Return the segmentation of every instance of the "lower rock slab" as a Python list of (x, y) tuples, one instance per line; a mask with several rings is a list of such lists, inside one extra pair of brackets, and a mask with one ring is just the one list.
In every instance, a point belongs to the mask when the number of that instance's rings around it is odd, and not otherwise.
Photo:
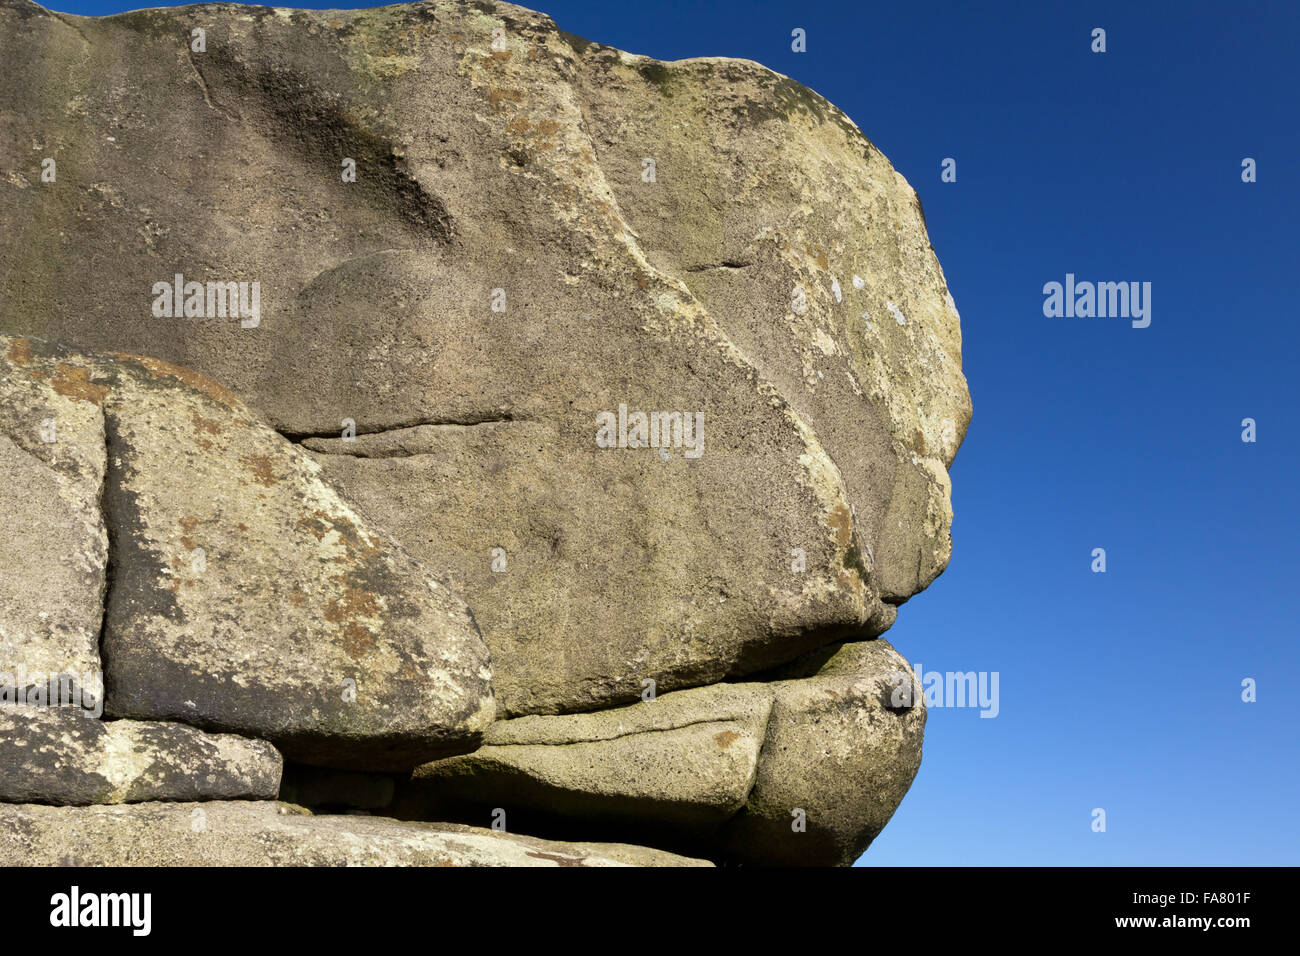
[(126, 720), (104, 721), (87, 715), (77, 708), (0, 708), (0, 801), (11, 803), (44, 803), (60, 805), (112, 804), (160, 800), (274, 799), (280, 786), (283, 758), (271, 743), (235, 735), (207, 733), (181, 723)]
[(505, 832), (453, 824), (414, 823), (361, 815), (315, 816), (293, 805), (271, 801), (221, 801), (200, 803), (143, 803), (117, 806), (57, 807), (37, 805), (0, 805), (0, 857), (10, 865), (145, 866), (708, 866), (707, 862), (648, 848), (622, 844), (554, 842)]

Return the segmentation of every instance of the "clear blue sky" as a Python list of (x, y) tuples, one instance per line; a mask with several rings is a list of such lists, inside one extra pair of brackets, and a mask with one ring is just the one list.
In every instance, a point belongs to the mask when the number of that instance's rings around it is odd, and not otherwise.
[[(569, 32), (659, 59), (724, 54), (754, 59), (813, 87), (849, 114), (922, 196), (931, 236), (963, 319), (964, 362), (976, 415), (953, 470), (956, 554), (940, 581), (903, 608), (888, 639), (927, 670), (1000, 672), (1000, 714), (983, 720), (975, 709), (931, 709), (921, 772), (897, 815), (862, 861), (866, 864), (1300, 864), (1300, 805), (1297, 508), (1297, 227), (1300, 217), (1300, 3), (1044, 3), (699, 2), (532, 0)], [(1152, 282), (1152, 325), (1136, 330), (1125, 319), (1045, 318), (1042, 287), (1069, 272), (1083, 280)], [(53, 0), (54, 9), (90, 16), (132, 9), (134, 4)], [(1089, 51), (1094, 27), (1107, 30), (1107, 53)], [(1106, 548), (1107, 573), (1091, 573), (1091, 551)], [(1257, 160), (1258, 182), (1240, 181), (1244, 157)], [(957, 182), (939, 179), (944, 157), (957, 159)], [(1258, 681), (1258, 702), (1242, 703), (1241, 681)], [(1258, 442), (1243, 444), (1241, 420), (1257, 421)], [(807, 53), (791, 52), (795, 27), (807, 30)], [(1106, 810), (1106, 833), (1090, 829), (1096, 807)]]

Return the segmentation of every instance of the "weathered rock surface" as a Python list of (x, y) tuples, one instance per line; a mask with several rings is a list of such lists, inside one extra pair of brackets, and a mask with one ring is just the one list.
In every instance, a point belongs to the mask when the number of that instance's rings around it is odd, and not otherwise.
[[(0, 336), (0, 431), (30, 442), (43, 410), (68, 391), (104, 422), (102, 434), (63, 428), (51, 454), (95, 461), (95, 440), (108, 443), (102, 505), (113, 546), (103, 637), (107, 716), (179, 721), (207, 729), (267, 738), (298, 761), (370, 769), (406, 769), (429, 757), (473, 749), (494, 712), (487, 652), (464, 603), (394, 544), (375, 533), (320, 479), (319, 470), (301, 451), (254, 418), (230, 393), (199, 375), (149, 359), (93, 356), (31, 340)], [(30, 519), (44, 521), (23, 533), (56, 541), (53, 562), (67, 534), (60, 516), (28, 511)], [(42, 581), (19, 575), (14, 601), (43, 599)], [(82, 603), (93, 587), (68, 593)], [(54, 488), (29, 488), (47, 497)]]
[(617, 826), (668, 836), (713, 831), (740, 810), (753, 783), (771, 702), (763, 687), (725, 684), (667, 694), (657, 700), (590, 714), (524, 717), (494, 724), (478, 752), (419, 767), (400, 811), (427, 818), (467, 812), (469, 819), (487, 820), (487, 814), (471, 808), (499, 806), (539, 817), (558, 816), (613, 830)]
[[(925, 710), (893, 700), (907, 663), (877, 637), (951, 557), (949, 469), (970, 419), (957, 312), (928, 239), (917, 195), (846, 116), (812, 91), (753, 62), (710, 57), (662, 64), (565, 34), (547, 16), (493, 0), (445, 0), (355, 11), (306, 11), (211, 4), (84, 19), (0, 0), (0, 137), (16, 146), (0, 163), (0, 372), (0, 504), (18, 527), (0, 543), (0, 670), (106, 679), (105, 714), (269, 739), (289, 760), (281, 794), (320, 806), (486, 822), (490, 808), (564, 838), (604, 833), (740, 863), (847, 863), (894, 813), (918, 767)], [(177, 862), (497, 862), (574, 859), (577, 852), (498, 833), (361, 818), (304, 817), (227, 801), (216, 811), (232, 841), (193, 839), (177, 804), (108, 809), (2, 808), (0, 836), (48, 855), (84, 836), (91, 859), (135, 859), (135, 842)], [(681, 858), (605, 848), (590, 858), (676, 863)], [(653, 438), (637, 435), (637, 415), (654, 416)], [(659, 699), (634, 704), (652, 681)]]
[(276, 799), (283, 761), (272, 744), (228, 734), (209, 734), (174, 722), (102, 721), (69, 708), (42, 708), (0, 709), (0, 802), (70, 805), (130, 803), (155, 800)]
[(593, 714), (525, 717), (494, 724), (479, 751), (419, 767), (396, 805), (398, 814), (486, 821), (497, 807), (528, 829), (566, 837), (576, 832), (615, 832), (736, 862), (801, 865), (843, 865), (853, 862), (885, 825), (905, 795), (920, 764), (925, 714), (924, 701), (908, 663), (883, 640), (844, 645), (790, 667), (795, 679), (722, 685), (667, 694), (655, 700)]
[[(577, 44), (581, 62), (573, 77), (594, 156), (626, 225), (655, 271), (679, 278), (762, 379), (773, 384), (818, 437), (840, 473), (860, 544), (869, 547), (870, 580), (885, 601), (898, 604), (933, 581), (949, 561), (951, 513), (947, 472), (970, 420), (970, 400), (960, 368), (960, 320), (928, 238), (918, 195), (846, 116), (815, 92), (756, 63), (716, 56), (661, 63), (597, 44)], [(655, 182), (643, 182), (644, 156), (655, 159)]]
[[(812, 676), (771, 683), (773, 704), (756, 779), (744, 808), (721, 834), (725, 857), (739, 861), (768, 865), (850, 865), (868, 846), (892, 816), (908, 790), (920, 765), (926, 712), (920, 686), (906, 660), (884, 641), (846, 644), (827, 657), (825, 652), (811, 656)], [(793, 815), (802, 810), (807, 830), (795, 831)]]
[(66, 678), (71, 686), (97, 698), (103, 693), (98, 645), (106, 577), (107, 535), (99, 505), (106, 469), (103, 419), (98, 406), (85, 397), (94, 388), (75, 370), (54, 373), (45, 380), (9, 375), (7, 370), (29, 358), (23, 341), (5, 339), (0, 348), (8, 348), (7, 364), (0, 365), (0, 510), (5, 516), (4, 533), (0, 535), (0, 685), (26, 692)]
[[(801, 86), (750, 61), (712, 59), (662, 63), (570, 37), (545, 16), (509, 4), (437, 2), (355, 11), (296, 11), (210, 5), (87, 19), (49, 13), (25, 0), (0, 1), (0, 123), (8, 141), (25, 144), (0, 182), (0, 217), (20, 225), (0, 237), (0, 327), (76, 344), (159, 356), (213, 376), (313, 450), (341, 492), (467, 598), (492, 652), (502, 714), (575, 712), (635, 701), (646, 678), (665, 692), (761, 671), (822, 645), (882, 633), (900, 603), (939, 573), (950, 555), (947, 469), (970, 417), (955, 314), (914, 193), (843, 113)], [(152, 286), (179, 273), (192, 281), (260, 281), (260, 323), (245, 329), (238, 318), (156, 318)], [(597, 447), (596, 417), (620, 409), (703, 414), (703, 450)], [(41, 159), (57, 159), (57, 181), (40, 181)], [(356, 421), (357, 442), (337, 440), (343, 419)], [(207, 31), (204, 52), (188, 47), (193, 27)], [(356, 161), (355, 183), (340, 175), (345, 159)]]
[(363, 816), (313, 816), (291, 805), (266, 801), (222, 801), (209, 803), (154, 803), (76, 808), (32, 805), (0, 805), (0, 857), (11, 865), (136, 866), (333, 866), (356, 865), (446, 866), (701, 866), (709, 863), (644, 847), (616, 844), (554, 842), (508, 833), (453, 824), (410, 823)]

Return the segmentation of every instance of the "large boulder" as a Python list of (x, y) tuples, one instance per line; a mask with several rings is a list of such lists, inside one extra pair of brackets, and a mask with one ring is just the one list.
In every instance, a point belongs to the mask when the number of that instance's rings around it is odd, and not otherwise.
[[(919, 765), (924, 708), (895, 698), (911, 671), (879, 636), (951, 558), (949, 468), (970, 420), (957, 314), (913, 190), (847, 116), (812, 91), (753, 62), (716, 57), (662, 63), (565, 34), (546, 15), (491, 0), (440, 0), (364, 10), (302, 11), (216, 4), (84, 18), (52, 13), (26, 0), (0, 0), (0, 133), (14, 146), (0, 170), (0, 380), (0, 502), (23, 526), (0, 545), (0, 683), (29, 699), (48, 675), (89, 687), (109, 718), (175, 723), (272, 742), (287, 758), (282, 794), (321, 806), (485, 823), (495, 810), (551, 836), (639, 841), (738, 863), (846, 863), (863, 850), (896, 808)], [(396, 862), (524, 860), (489, 843), (446, 856), (445, 835), (321, 817), (273, 823), (253, 804), (229, 817), (232, 850), (181, 840), (173, 858)], [(46, 833), (125, 833), (159, 809), (11, 813), (11, 827)], [(338, 848), (362, 839), (359, 826), (385, 845), (371, 854)], [(250, 849), (268, 831), (277, 850)]]
[[(80, 497), (55, 514), (78, 487), (51, 479), (28, 487), (24, 536), (49, 539), (53, 548), (93, 549), (104, 532), (97, 522), (73, 507), (101, 507), (108, 531), (110, 576), (101, 639), (105, 678), (104, 713), (111, 717), (184, 722), (201, 728), (272, 740), (294, 761), (377, 770), (408, 768), (432, 757), (472, 750), (495, 714), (487, 652), (465, 604), (392, 541), (372, 530), (320, 477), (320, 469), (304, 453), (253, 417), (234, 396), (204, 377), (148, 358), (95, 356), (28, 339), (0, 338), (0, 458), (43, 476), (37, 454), (74, 462), (107, 461), (93, 504)], [(89, 663), (101, 626), (87, 603), (104, 590), (101, 554), (64, 593), (32, 575), (5, 576), (6, 607), (64, 601), (95, 629), (78, 631)], [(72, 391), (80, 413), (100, 420), (99, 428), (61, 426), (59, 398)], [(0, 661), (0, 672), (45, 661), (20, 644), (17, 662)], [(53, 417), (57, 440), (46, 446), (38, 436), (38, 423)], [(73, 556), (50, 557), (56, 576)]]
[[(0, 217), (20, 225), (0, 236), (0, 326), (86, 347), (155, 355), (214, 377), (315, 453), (326, 474), (358, 508), (467, 597), (492, 653), (502, 714), (557, 714), (635, 702), (649, 679), (664, 692), (757, 673), (822, 645), (881, 634), (901, 603), (940, 572), (950, 552), (947, 470), (971, 414), (960, 363), (958, 322), (912, 190), (848, 118), (816, 94), (755, 63), (720, 58), (661, 63), (571, 37), (544, 15), (505, 3), (433, 2), (355, 11), (294, 11), (220, 5), (146, 10), (93, 20), (52, 15), (25, 0), (0, 0), (0, 115), (7, 141), (24, 144), (0, 184)], [(243, 316), (208, 309), (201, 294), (189, 317), (167, 316), (176, 298), (155, 288), (185, 282), (260, 282), (258, 308)], [(665, 448), (640, 447), (639, 414), (667, 416)], [(42, 159), (56, 160), (57, 179), (41, 181)]]

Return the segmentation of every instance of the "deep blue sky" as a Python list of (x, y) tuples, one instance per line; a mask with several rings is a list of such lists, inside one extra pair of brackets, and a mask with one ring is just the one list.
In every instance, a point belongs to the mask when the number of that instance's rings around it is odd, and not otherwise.
[[(927, 670), (1000, 672), (1000, 715), (982, 720), (975, 709), (931, 709), (921, 772), (895, 818), (863, 859), (863, 864), (1300, 864), (1300, 802), (1297, 511), (1297, 225), (1300, 221), (1300, 3), (1116, 3), (612, 2), (532, 0), (567, 31), (657, 59), (724, 54), (757, 60), (814, 88), (849, 114), (921, 194), (931, 237), (963, 319), (964, 362), (976, 415), (953, 470), (956, 554), (940, 581), (903, 608), (888, 639)], [(1069, 272), (1081, 279), (1152, 282), (1152, 326), (1135, 330), (1123, 319), (1044, 318), (1042, 285)], [(135, 4), (54, 0), (60, 11), (94, 16), (134, 8)], [(1107, 29), (1107, 53), (1089, 52), (1093, 27)], [(1257, 159), (1258, 183), (1241, 182), (1242, 158)], [(957, 159), (957, 183), (939, 181), (944, 157)], [(1258, 443), (1240, 441), (1245, 416), (1258, 421)], [(1239, 699), (1245, 677), (1258, 680), (1258, 703)], [(1095, 547), (1107, 549), (1107, 573), (1089, 571)], [(807, 30), (807, 53), (790, 51), (794, 27)], [(1107, 810), (1107, 832), (1090, 829), (1094, 807)]]

